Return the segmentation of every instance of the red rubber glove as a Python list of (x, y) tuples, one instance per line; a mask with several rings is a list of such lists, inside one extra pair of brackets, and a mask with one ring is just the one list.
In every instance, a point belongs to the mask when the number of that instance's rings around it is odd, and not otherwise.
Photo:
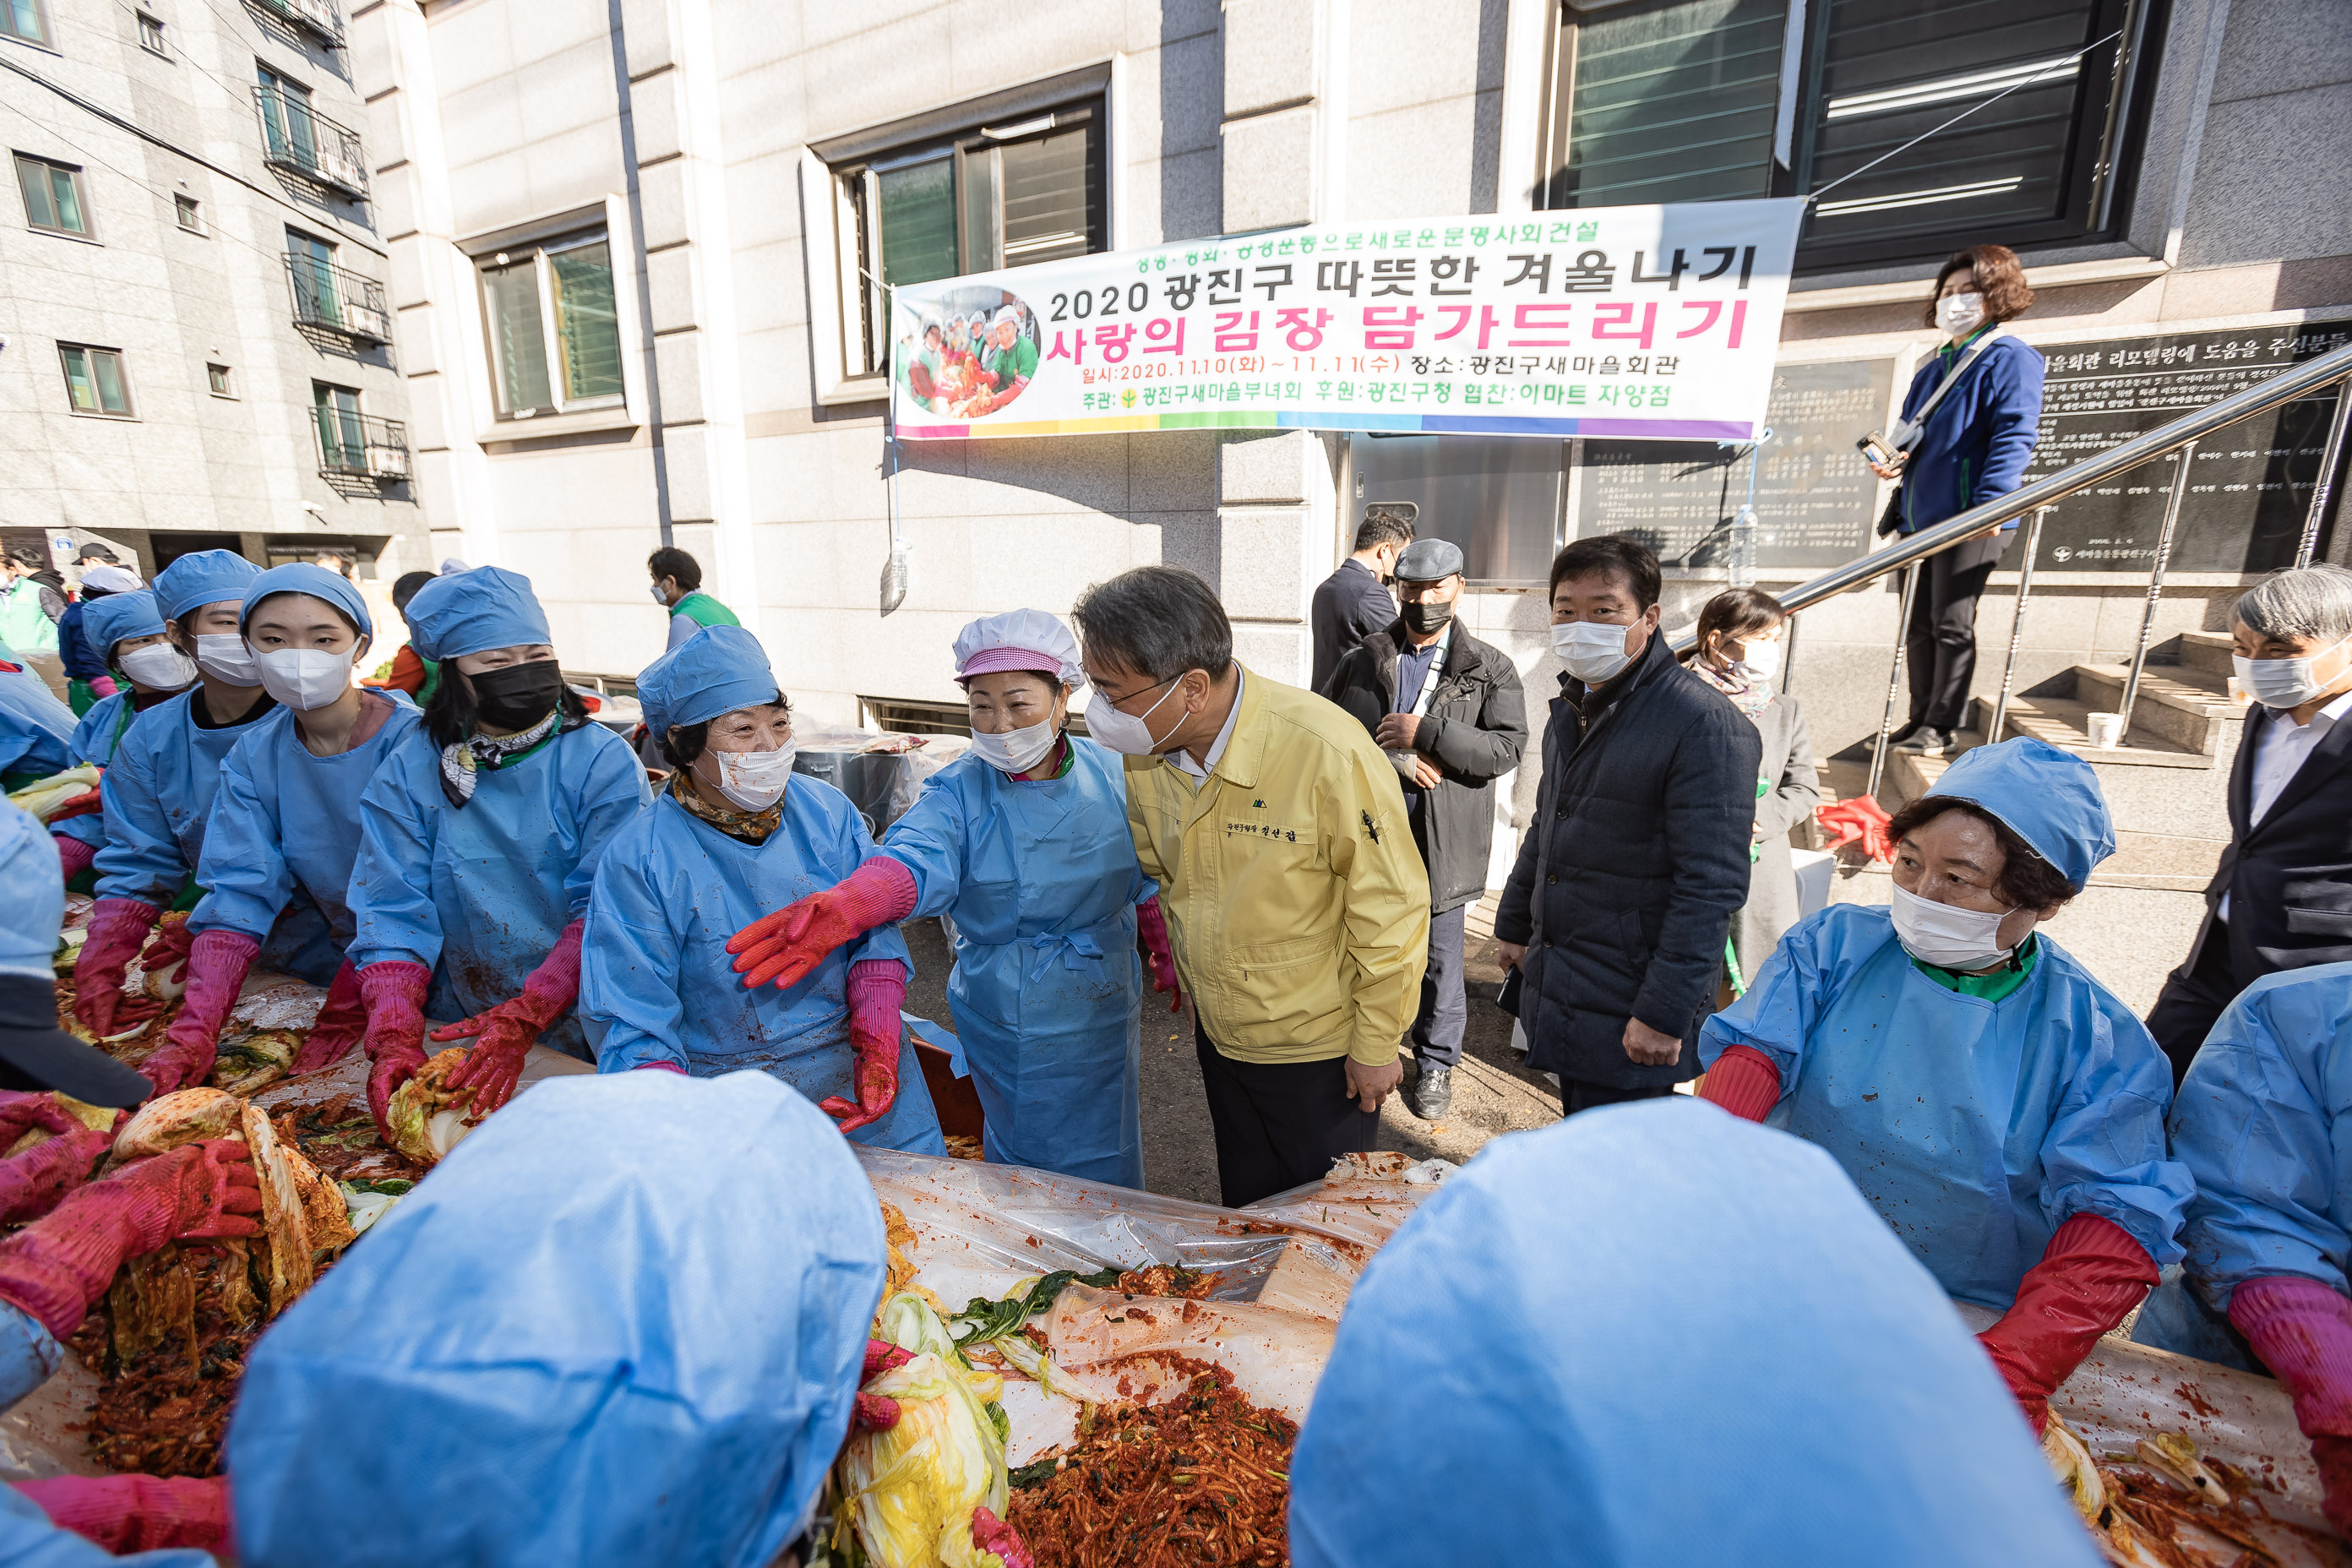
[(204, 1083), (215, 1065), (221, 1033), (258, 949), (258, 942), (245, 933), (214, 928), (194, 936), (188, 962), (187, 989), (180, 1014), (166, 1035), (164, 1044), (142, 1064), (139, 1070), (153, 1084), (158, 1096)]
[(1163, 992), (1171, 995), (1171, 1013), (1181, 1011), (1183, 1002), (1180, 979), (1173, 961), (1169, 934), (1159, 897), (1155, 895), (1136, 906), (1138, 927), (1146, 965), (1155, 992)]
[(99, 1477), (65, 1476), (16, 1483), (16, 1490), (40, 1507), (51, 1522), (117, 1555), (175, 1548), (193, 1549), (231, 1558), (235, 1553), (228, 1483), (226, 1477), (168, 1479), (133, 1474)]
[[(859, 1392), (856, 1396), (851, 1426), (852, 1433), (883, 1431), (895, 1426), (902, 1415), (898, 1402), (887, 1396)], [(904, 1365), (913, 1358), (910, 1352), (886, 1341), (869, 1337), (864, 1354), (860, 1383), (867, 1383), (887, 1371)]]
[(1782, 1097), (1780, 1070), (1767, 1054), (1742, 1044), (1727, 1047), (1705, 1074), (1699, 1097), (1746, 1121), (1760, 1123)]
[(161, 1003), (125, 996), (122, 987), (130, 959), (139, 952), (161, 911), (155, 904), (130, 899), (99, 899), (95, 904), (84, 942), (77, 958), (75, 1016), (91, 1035), (103, 1038), (118, 1032), (118, 1025), (142, 1022), (162, 1011)]
[(310, 1029), (289, 1066), (295, 1076), (320, 1070), (338, 1063), (363, 1036), (368, 1019), (355, 968), (347, 959), (337, 972)]
[(53, 837), (58, 853), (63, 878), (68, 883), (95, 862), (96, 846), (68, 835), (57, 834)]
[(127, 1258), (151, 1253), (172, 1240), (257, 1236), (261, 1200), (248, 1150), (241, 1142), (218, 1140), (186, 1145), (134, 1164), (74, 1192), (49, 1215), (0, 1241), (0, 1298), (40, 1320), (60, 1341), (71, 1334)]
[(822, 1101), (819, 1108), (835, 1118), (845, 1134), (879, 1120), (890, 1110), (898, 1093), (902, 1030), (901, 1012), (906, 990), (905, 967), (897, 960), (865, 960), (851, 965), (847, 986), (850, 1037), (856, 1061), (854, 1068), (856, 1102), (835, 1095)]
[(2073, 1373), (2101, 1336), (2116, 1326), (2159, 1279), (2158, 1267), (2138, 1242), (2114, 1222), (2090, 1213), (2078, 1213), (2063, 1222), (2047, 1245), (2041, 1261), (2022, 1277), (2015, 1300), (2006, 1314), (1978, 1336), (2039, 1435), (2047, 1427), (2049, 1395)]
[(971, 1521), (970, 1533), (972, 1545), (981, 1552), (995, 1553), (1003, 1568), (1034, 1568), (1034, 1560), (1024, 1543), (1010, 1523), (998, 1519), (984, 1506), (975, 1506)]
[(10, 1148), (28, 1131), (36, 1128), (61, 1136), (82, 1129), (82, 1124), (50, 1093), (40, 1091), (26, 1092), (0, 1091), (0, 1150)]
[(103, 809), (102, 791), (96, 786), (70, 797), (49, 809), (43, 820), (52, 826), (79, 816), (101, 814)]
[(0, 1163), (0, 1224), (19, 1224), (49, 1212), (68, 1191), (87, 1183), (113, 1143), (113, 1131), (93, 1131), (67, 1117), (70, 1128), (51, 1130), (60, 1135)]
[(432, 974), (425, 965), (407, 961), (383, 961), (360, 969), (358, 977), (369, 1020), (362, 1047), (373, 1065), (368, 1084), (369, 1106), (386, 1145), (392, 1142), (387, 1117), (390, 1098), (427, 1059), (421, 1047), (425, 1026), (423, 1011)]
[(2228, 1310), (2229, 1320), (2249, 1340), (2257, 1354), (2292, 1395), (2298, 1426), (2311, 1442), (2324, 1483), (2323, 1511), (2339, 1534), (2352, 1540), (2352, 1300), (2325, 1284), (2302, 1277), (2275, 1276), (2250, 1279), (2234, 1288)]
[(875, 927), (902, 920), (914, 911), (918, 897), (914, 878), (903, 864), (887, 856), (874, 856), (835, 888), (809, 895), (740, 930), (726, 944), (727, 952), (740, 955), (733, 966), (748, 989), (772, 984), (782, 990), (798, 984), (836, 948)]
[(452, 1089), (474, 1087), (473, 1115), (482, 1116), (500, 1109), (512, 1096), (530, 1048), (542, 1032), (563, 1016), (575, 1001), (579, 988), (583, 921), (575, 920), (564, 929), (554, 947), (530, 975), (520, 994), (473, 1017), (433, 1031), (431, 1037), (437, 1044), (475, 1037), (478, 1042), (464, 1063), (449, 1075), (446, 1085)]

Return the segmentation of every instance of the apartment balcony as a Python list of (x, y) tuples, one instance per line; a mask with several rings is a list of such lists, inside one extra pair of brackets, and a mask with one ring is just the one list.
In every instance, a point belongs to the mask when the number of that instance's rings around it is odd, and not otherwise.
[(402, 482), (411, 478), (411, 457), (404, 423), (322, 406), (314, 413), (321, 476), (332, 479), (367, 479), (385, 482)]
[(298, 327), (331, 331), (360, 344), (382, 344), (391, 342), (391, 327), (382, 284), (336, 265), (304, 255), (288, 254), (285, 258), (293, 300), (294, 322)]
[(252, 0), (264, 11), (332, 45), (340, 45), (342, 40), (342, 24), (332, 0)]
[(314, 183), (364, 200), (368, 194), (363, 152), (358, 133), (316, 112), (305, 100), (277, 88), (257, 85), (254, 89), (264, 135), (265, 161), (272, 167), (286, 170)]

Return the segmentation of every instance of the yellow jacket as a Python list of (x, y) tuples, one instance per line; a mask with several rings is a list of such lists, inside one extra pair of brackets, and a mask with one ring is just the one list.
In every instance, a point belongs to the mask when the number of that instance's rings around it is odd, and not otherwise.
[(1228, 1058), (1249, 1062), (1306, 1062), (1346, 1055), (1372, 1067), (1391, 1063), (1416, 1010), (1429, 934), (1431, 893), (1394, 767), (1359, 721), (1320, 697), (1244, 670), (1238, 715), (1224, 751), (1196, 794), (1192, 779), (1160, 755), (1126, 759), (1129, 824), (1144, 873), (1158, 881), (1178, 969), (1211, 1038)]

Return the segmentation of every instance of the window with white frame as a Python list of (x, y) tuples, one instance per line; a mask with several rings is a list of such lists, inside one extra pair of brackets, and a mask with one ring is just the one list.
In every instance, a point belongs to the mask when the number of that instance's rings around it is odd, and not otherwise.
[(625, 382), (612, 255), (608, 236), (602, 228), (535, 244), (517, 246), (478, 258), (493, 388), (500, 420), (620, 405), (624, 402)]
[(121, 355), (119, 350), (86, 345), (62, 343), (58, 345), (69, 405), (74, 414), (130, 418), (132, 412)]
[(46, 46), (51, 42), (46, 9), (38, 0), (0, 0), (0, 35)]

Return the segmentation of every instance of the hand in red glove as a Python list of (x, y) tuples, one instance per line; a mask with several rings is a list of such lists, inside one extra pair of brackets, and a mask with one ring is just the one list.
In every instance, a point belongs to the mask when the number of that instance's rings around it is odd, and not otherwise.
[(160, 912), (158, 906), (133, 899), (100, 899), (94, 906), (85, 941), (77, 957), (75, 1016), (89, 1033), (103, 1039), (118, 1032), (118, 1025), (142, 1022), (162, 1011), (160, 1004), (142, 998), (135, 1000), (125, 995), (122, 987), (130, 959), (139, 952)]
[(1136, 906), (1138, 928), (1145, 962), (1155, 992), (1163, 992), (1171, 995), (1171, 1013), (1181, 1011), (1183, 1000), (1163, 912), (1157, 894)]
[(388, 1104), (394, 1092), (426, 1061), (422, 1044), (425, 1025), (423, 1012), (432, 972), (423, 964), (406, 961), (383, 961), (359, 970), (359, 984), (369, 1018), (362, 1047), (373, 1065), (368, 1084), (369, 1105), (383, 1138), (389, 1145)]
[[(899, 1402), (888, 1396), (860, 1392), (856, 1396), (851, 1426), (852, 1433), (883, 1431), (895, 1427), (901, 1415)], [(912, 1359), (911, 1353), (886, 1341), (869, 1337), (865, 1352), (860, 1383), (868, 1383), (885, 1372), (905, 1364)]]
[(53, 838), (58, 853), (63, 879), (68, 883), (94, 863), (97, 846), (66, 834), (55, 834)]
[(1760, 1123), (1781, 1099), (1781, 1081), (1779, 1068), (1767, 1054), (1743, 1044), (1727, 1047), (1705, 1074), (1699, 1091), (1700, 1097), (1745, 1120)]
[(478, 1040), (464, 1063), (449, 1075), (446, 1085), (451, 1089), (475, 1088), (472, 1114), (478, 1117), (499, 1110), (512, 1097), (530, 1045), (571, 1007), (578, 995), (583, 921), (575, 920), (564, 929), (554, 947), (531, 973), (520, 994), (473, 1017), (434, 1031), (430, 1038), (438, 1044), (476, 1037)]
[(290, 1072), (296, 1076), (325, 1069), (339, 1062), (364, 1036), (368, 1016), (360, 989), (357, 972), (348, 959), (339, 968), (311, 1026), (290, 1063)]
[(180, 1013), (165, 1037), (165, 1043), (142, 1064), (139, 1069), (154, 1086), (157, 1096), (204, 1083), (215, 1065), (220, 1035), (258, 949), (258, 942), (243, 932), (212, 928), (194, 937), (188, 963), (187, 990)]
[(46, 1142), (0, 1163), (0, 1224), (19, 1224), (49, 1212), (66, 1193), (89, 1180), (99, 1162), (111, 1150), (113, 1131), (94, 1131), (74, 1123)]
[(261, 1200), (248, 1150), (239, 1142), (218, 1140), (183, 1146), (78, 1189), (46, 1217), (0, 1241), (0, 1298), (37, 1318), (60, 1340), (70, 1335), (126, 1259), (153, 1251), (170, 1241), (256, 1236)]
[(852, 965), (847, 984), (850, 1038), (855, 1056), (854, 1079), (857, 1097), (856, 1102), (836, 1095), (821, 1101), (820, 1109), (835, 1118), (844, 1134), (876, 1121), (889, 1111), (897, 1098), (903, 1024), (901, 1018), (906, 985), (904, 966), (897, 960), (865, 960)]
[(2158, 1267), (2138, 1242), (2114, 1222), (2089, 1213), (2077, 1213), (2061, 1225), (2047, 1245), (2041, 1261), (2023, 1276), (2010, 1310), (1978, 1336), (2039, 1435), (2047, 1427), (2049, 1396), (2074, 1370), (2101, 1336), (2116, 1326), (2159, 1279)]
[(2275, 1276), (2245, 1280), (2233, 1289), (2227, 1312), (2231, 1321), (2246, 1337), (2260, 1358), (2292, 1395), (2298, 1426), (2311, 1442), (2324, 1484), (2323, 1512), (2339, 1534), (2352, 1541), (2352, 1300), (2325, 1284), (2303, 1277)]
[(98, 1477), (64, 1476), (17, 1483), (16, 1490), (39, 1506), (52, 1522), (117, 1555), (175, 1548), (198, 1550), (226, 1558), (236, 1555), (226, 1477), (167, 1479), (131, 1474)]
[(994, 1553), (1003, 1568), (1034, 1568), (1034, 1560), (1024, 1543), (1009, 1522), (999, 1520), (984, 1506), (975, 1506), (971, 1521), (970, 1535), (972, 1545), (981, 1552)]
[(37, 1128), (59, 1136), (81, 1130), (83, 1124), (51, 1094), (45, 1091), (22, 1092), (0, 1091), (0, 1152), (10, 1148), (28, 1131)]
[(834, 888), (810, 895), (740, 930), (726, 944), (726, 952), (740, 955), (733, 967), (750, 989), (772, 983), (782, 990), (798, 984), (835, 949), (877, 926), (904, 919), (915, 910), (918, 889), (905, 865), (886, 855), (866, 859), (852, 875)]
[(141, 952), (142, 973), (177, 984), (184, 990), (188, 981), (187, 968), (197, 932), (189, 928), (189, 914), (184, 911), (171, 911), (160, 918), (152, 937)]

